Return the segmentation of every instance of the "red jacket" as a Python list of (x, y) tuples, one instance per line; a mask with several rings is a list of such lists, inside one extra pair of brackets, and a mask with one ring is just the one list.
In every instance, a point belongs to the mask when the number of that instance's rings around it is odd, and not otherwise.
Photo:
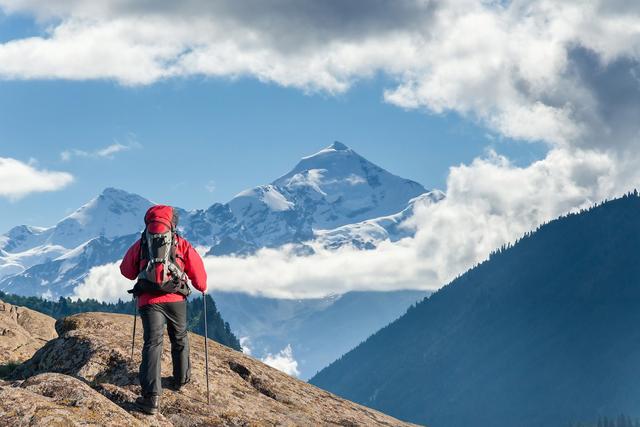
[[(198, 291), (205, 292), (207, 288), (207, 275), (201, 257), (195, 250), (188, 241), (179, 236), (176, 251), (176, 262), (183, 270), (186, 273), (192, 284)], [(128, 249), (120, 266), (120, 270), (123, 276), (131, 280), (135, 280), (141, 270), (145, 268), (148, 261), (144, 259), (140, 261), (140, 249), (141, 241), (139, 240)], [(183, 301), (185, 297), (178, 293), (171, 294), (151, 295), (153, 294), (144, 293), (138, 297), (138, 308), (148, 304), (152, 304)]]

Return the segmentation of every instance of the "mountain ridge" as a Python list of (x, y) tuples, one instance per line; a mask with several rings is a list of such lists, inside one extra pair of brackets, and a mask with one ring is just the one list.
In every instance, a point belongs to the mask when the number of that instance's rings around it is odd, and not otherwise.
[(213, 296), (222, 316), (229, 322), (235, 335), (246, 339), (244, 344), (254, 356), (263, 359), (270, 354), (277, 354), (287, 347), (291, 349), (290, 360), (295, 363), (300, 378), (305, 380), (364, 340), (372, 332), (398, 318), (414, 303), (430, 295), (425, 291), (404, 291), (370, 292), (358, 291), (321, 298), (298, 300), (286, 300), (229, 292), (214, 292)]
[(640, 239), (640, 196), (635, 192), (591, 209), (550, 221), (512, 245), (493, 253), (489, 259), (459, 277), (420, 303), (410, 308), (404, 316), (379, 331), (314, 377), (311, 382), (342, 396), (374, 407), (401, 418), (434, 426), (536, 426), (565, 427), (573, 422), (624, 413), (638, 418), (636, 396), (640, 395), (640, 384), (635, 380), (640, 374), (640, 332), (636, 326), (640, 320)]

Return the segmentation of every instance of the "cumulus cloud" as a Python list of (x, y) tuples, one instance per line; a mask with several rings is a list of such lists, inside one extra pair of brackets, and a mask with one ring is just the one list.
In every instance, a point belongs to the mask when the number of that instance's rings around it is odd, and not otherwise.
[(169, 77), (198, 75), (236, 77), (247, 76), (308, 91), (343, 92), (357, 80), (385, 73), (393, 83), (384, 93), (385, 100), (406, 108), (423, 108), (436, 112), (454, 111), (477, 119), (501, 134), (518, 139), (542, 140), (555, 145), (576, 144), (604, 146), (630, 136), (637, 138), (637, 126), (630, 126), (627, 118), (638, 114), (639, 77), (640, 41), (640, 12), (634, 2), (548, 0), (499, 2), (479, 0), (317, 1), (310, 0), (250, 1), (245, 2), (193, 0), (177, 3), (165, 1), (149, 2), (110, 0), (95, 2), (59, 0), (0, 0), (0, 7), (6, 13), (31, 13), (50, 25), (45, 35), (6, 41), (0, 45), (0, 77), (9, 78), (113, 79), (125, 84), (149, 84)]
[(34, 162), (26, 163), (20, 161), (12, 158), (0, 157), (0, 197), (4, 197), (14, 200), (19, 199), (29, 194), (37, 192), (45, 192), (58, 190), (70, 184), (73, 180), (73, 176), (65, 172), (50, 171), (43, 169), (39, 169)]
[(469, 163), (450, 168), (445, 201), (420, 207), (405, 226), (415, 228), (416, 238), (384, 243), (371, 252), (345, 248), (330, 252), (319, 247), (313, 256), (299, 257), (291, 248), (265, 249), (250, 257), (210, 257), (205, 260), (213, 288), (288, 297), (310, 297), (357, 289), (436, 289), (484, 258), (493, 250), (554, 217), (621, 194), (640, 185), (640, 120), (640, 6), (633, 2), (549, 0), (500, 2), (475, 0), (374, 2), (308, 1), (246, 2), (189, 0), (178, 8), (171, 2), (0, 1), (6, 11), (32, 11), (44, 19), (58, 19), (47, 36), (6, 42), (0, 46), (0, 75), (9, 78), (57, 77), (74, 79), (109, 78), (128, 84), (149, 84), (164, 78), (189, 75), (234, 76), (245, 75), (306, 91), (343, 92), (358, 80), (382, 73), (392, 82), (383, 95), (385, 100), (400, 107), (440, 113), (455, 112), (480, 122), (500, 136), (548, 144), (547, 157), (524, 167), (515, 166), (505, 157), (491, 152)]
[(100, 301), (115, 302), (120, 299), (124, 300), (132, 297), (126, 291), (133, 287), (133, 283), (120, 274), (119, 267), (119, 263), (111, 263), (91, 268), (88, 274), (82, 283), (74, 288), (72, 298), (89, 299), (94, 299)]
[(291, 376), (299, 376), (298, 364), (296, 360), (294, 359), (292, 350), (291, 345), (288, 345), (278, 353), (274, 355), (269, 353), (265, 358), (261, 359), (264, 363), (285, 373)]

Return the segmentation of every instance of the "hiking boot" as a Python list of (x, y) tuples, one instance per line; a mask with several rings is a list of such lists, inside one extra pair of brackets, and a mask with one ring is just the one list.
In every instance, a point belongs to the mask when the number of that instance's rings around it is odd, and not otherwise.
[(180, 382), (175, 379), (173, 379), (171, 383), (171, 387), (173, 391), (179, 392), (183, 386), (189, 383), (190, 381), (190, 379), (185, 380), (187, 381), (181, 382)]
[(140, 410), (145, 413), (153, 415), (157, 414), (159, 405), (159, 396), (154, 394), (152, 395), (142, 396), (137, 398), (135, 403)]

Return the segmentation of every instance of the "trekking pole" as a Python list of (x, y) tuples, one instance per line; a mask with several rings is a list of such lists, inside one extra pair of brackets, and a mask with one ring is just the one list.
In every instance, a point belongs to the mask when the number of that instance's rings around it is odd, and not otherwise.
[(135, 339), (136, 330), (137, 316), (137, 301), (135, 296), (133, 297), (134, 309), (134, 315), (133, 332), (132, 336), (131, 357), (132, 362), (133, 360), (134, 349)]
[(203, 302), (204, 324), (204, 330), (205, 352), (205, 373), (206, 379), (207, 401), (210, 406), (209, 378), (208, 361), (208, 343), (207, 345), (208, 338), (207, 317), (206, 300), (206, 296), (203, 290), (202, 295)]

